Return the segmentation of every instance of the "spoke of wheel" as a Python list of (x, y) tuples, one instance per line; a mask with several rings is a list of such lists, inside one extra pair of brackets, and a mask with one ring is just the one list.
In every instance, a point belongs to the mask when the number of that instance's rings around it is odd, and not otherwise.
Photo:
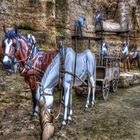
[(118, 79), (116, 79), (118, 78), (114, 79), (112, 85), (113, 83), (112, 87), (113, 85), (113, 92), (117, 92), (116, 91), (118, 87)]
[[(105, 101), (108, 97), (109, 93), (109, 86), (105, 87), (103, 87), (103, 97)], [(104, 86), (105, 86), (105, 85), (104, 84)]]

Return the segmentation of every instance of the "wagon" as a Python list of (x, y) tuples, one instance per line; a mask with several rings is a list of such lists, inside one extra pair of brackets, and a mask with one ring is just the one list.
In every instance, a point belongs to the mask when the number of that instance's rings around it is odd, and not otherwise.
[[(120, 68), (119, 64), (120, 62), (120, 58), (116, 56), (109, 56), (104, 58), (103, 62), (99, 60), (97, 61), (101, 63), (97, 63), (96, 70), (96, 94), (99, 98), (100, 97), (105, 100), (107, 99), (110, 91), (115, 92), (117, 91), (119, 79), (120, 73)], [(77, 41), (80, 40), (88, 40), (88, 47), (90, 50), (91, 46), (91, 40), (98, 41), (102, 41), (103, 38), (101, 37), (86, 37), (72, 36), (72, 39), (75, 40), (75, 51), (77, 48)], [(75, 90), (77, 94), (81, 94), (81, 92), (83, 92), (87, 91), (87, 87), (83, 85), (79, 87), (74, 87)]]
[(120, 59), (119, 57), (115, 57), (111, 56), (113, 57), (106, 57), (104, 58), (105, 60), (103, 65), (97, 65), (96, 68), (96, 93), (98, 93), (101, 98), (105, 100), (107, 99), (109, 94), (110, 90), (113, 92), (116, 92), (118, 87), (119, 78), (120, 74), (120, 69), (119, 65)]

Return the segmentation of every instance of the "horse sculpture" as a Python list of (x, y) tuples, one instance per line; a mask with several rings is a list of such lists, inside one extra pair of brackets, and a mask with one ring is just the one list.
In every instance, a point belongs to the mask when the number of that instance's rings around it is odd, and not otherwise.
[(132, 64), (135, 60), (137, 63), (137, 65), (140, 70), (140, 55), (137, 49), (133, 47), (131, 51), (130, 52), (129, 59), (131, 67), (132, 65)]
[(130, 67), (129, 56), (129, 52), (128, 45), (125, 43), (124, 43), (122, 48), (121, 51), (121, 62), (123, 62), (124, 73), (125, 71), (126, 73), (126, 65), (129, 72), (130, 71)]
[[(88, 81), (88, 94), (86, 104), (86, 108), (88, 108), (89, 104), (90, 97), (90, 93), (92, 93), (92, 107), (94, 104), (95, 96), (96, 66), (96, 61), (95, 56), (90, 50), (86, 50), (82, 53), (77, 53), (76, 66), (75, 68), (75, 53), (72, 48), (67, 48), (63, 46), (65, 45), (61, 45), (60, 50), (60, 51), (56, 56), (48, 67), (41, 81), (41, 85), (39, 85), (37, 91), (36, 95), (36, 99), (38, 100), (40, 108), (44, 108), (39, 112), (43, 112), (41, 114), (43, 119), (42, 120), (42, 125), (40, 126), (43, 126), (42, 137), (47, 137), (48, 135), (48, 128), (52, 127), (51, 128), (52, 132), (54, 128), (52, 126), (53, 117), (52, 116), (51, 111), (53, 104), (54, 101), (53, 94), (54, 87), (59, 83), (60, 79), (60, 74), (61, 70), (60, 68), (61, 60), (65, 61), (64, 62), (64, 75), (63, 79), (64, 95), (64, 114), (62, 123), (62, 127), (66, 127), (67, 122), (71, 120), (72, 112), (72, 95), (71, 91), (73, 86), (80, 86), (86, 78)], [(68, 108), (68, 104), (70, 105), (69, 110)]]
[(99, 63), (102, 63), (104, 66), (106, 62), (106, 57), (109, 56), (109, 49), (108, 44), (104, 41), (102, 44), (100, 51), (100, 58), (101, 62)]
[[(31, 49), (27, 44), (27, 39), (23, 36), (19, 36), (16, 32), (15, 30), (10, 31), (6, 31), (5, 29), (5, 40), (4, 38), (3, 42), (4, 56), (2, 62), (4, 67), (8, 69), (10, 69), (16, 62), (13, 60), (17, 59), (17, 63), (19, 62), (20, 71), (21, 73), (23, 69)], [(35, 102), (34, 99), (34, 93), (32, 87), (31, 89), (33, 98), (33, 103)], [(31, 83), (29, 83), (30, 87), (31, 87)]]
[[(2, 61), (4, 66), (10, 69), (13, 64), (13, 60), (16, 58), (17, 59), (17, 63), (19, 63), (20, 70), (20, 74), (25, 77), (25, 81), (29, 84), (32, 94), (33, 104), (33, 110), (32, 114), (33, 116), (37, 114), (35, 113), (38, 112), (37, 102), (35, 98), (36, 89), (39, 81), (40, 81), (42, 76), (43, 76), (44, 72), (51, 61), (54, 55), (55, 57), (56, 52), (50, 53), (52, 52), (47, 53), (42, 51), (39, 51), (35, 44), (35, 40), (33, 38), (29, 38), (27, 39), (22, 35), (18, 33), (17, 32), (16, 30), (8, 31), (7, 32), (5, 28), (4, 30), (5, 32), (5, 38), (3, 41), (4, 54), (3, 61)], [(8, 37), (7, 35), (8, 33)]]
[[(38, 85), (37, 91), (35, 96), (33, 96), (33, 101), (34, 99), (36, 103), (38, 103), (40, 109), (39, 111), (39, 115), (42, 131), (42, 140), (46, 140), (47, 139), (53, 135), (54, 127), (52, 126), (52, 122), (53, 118), (51, 113), (51, 109), (53, 104), (53, 95), (52, 95), (54, 87), (56, 86), (60, 79), (60, 63), (63, 58), (64, 60), (64, 66), (65, 72), (63, 81), (64, 87), (64, 108), (65, 106), (64, 116), (63, 120), (62, 125), (65, 126), (68, 120), (71, 120), (72, 110), (72, 95), (70, 91), (73, 86), (77, 86), (82, 84), (84, 82), (81, 82), (87, 78), (88, 78), (88, 93), (86, 105), (86, 108), (88, 108), (91, 90), (93, 94), (92, 101), (92, 107), (94, 104), (95, 82), (96, 72), (96, 62), (95, 57), (91, 52), (90, 50), (86, 50), (86, 51), (80, 54), (78, 54), (76, 62), (77, 64), (75, 71), (75, 73), (76, 77), (74, 81), (74, 70), (75, 52), (70, 48), (66, 48), (62, 46), (61, 45), (60, 52), (55, 52), (48, 54), (47, 55), (50, 57), (46, 57), (46, 54), (40, 51), (37, 54), (33, 55), (34, 54), (32, 49), (30, 49), (26, 40), (23, 36), (17, 34), (17, 31), (15, 31), (17, 35), (13, 35), (9, 37), (6, 37), (3, 42), (4, 52), (3, 65), (8, 66), (12, 65), (12, 62), (13, 58), (16, 58), (20, 65), (20, 71), (21, 75), (23, 75), (31, 87), (32, 95), (35, 93), (37, 85)], [(68, 114), (68, 104), (70, 100), (70, 104), (69, 117)], [(43, 75), (43, 77), (41, 81), (41, 86), (37, 84)], [(34, 111), (35, 111), (35, 106), (33, 107)], [(44, 71), (41, 70), (44, 68)], [(5, 30), (5, 34), (7, 33)], [(46, 70), (45, 74), (44, 73)]]
[[(17, 73), (19, 69), (19, 64), (15, 62), (17, 62), (16, 58), (13, 58), (11, 62), (10, 60), (6, 62), (7, 61), (3, 62), (7, 64), (5, 65), (3, 65), (5, 69), (6, 69), (8, 73)], [(10, 38), (10, 36), (15, 36), (15, 32), (16, 31), (12, 30), (11, 31), (6, 33), (5, 36), (5, 38)], [(5, 50), (5, 44), (4, 39), (2, 43), (2, 49), (4, 53)], [(13, 63), (11, 64), (13, 65), (9, 65), (9, 62)], [(6, 57), (6, 59), (7, 59), (7, 58)]]

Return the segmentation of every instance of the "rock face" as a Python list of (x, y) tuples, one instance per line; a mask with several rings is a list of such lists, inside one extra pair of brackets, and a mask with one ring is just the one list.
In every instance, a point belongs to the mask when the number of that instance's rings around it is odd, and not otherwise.
[(2, 31), (2, 27), (5, 23), (6, 27), (12, 27), (15, 25), (19, 26), (19, 28), (30, 30), (37, 31), (45, 32), (47, 37), (53, 42), (55, 38), (55, 1), (53, 0), (13, 0), (2, 0), (0, 3), (1, 4), (0, 9), (0, 28)]
[(130, 72), (126, 73), (122, 73), (120, 74), (119, 87), (123, 88), (130, 87), (131, 86), (140, 84), (140, 73), (136, 72)]
[[(0, 3), (0, 41), (3, 36), (2, 31), (2, 27), (4, 23), (8, 27), (12, 27), (16, 24), (22, 29), (29, 30), (29, 32), (34, 31), (35, 36), (37, 36), (37, 40), (40, 44), (44, 44), (46, 49), (49, 45), (51, 49), (52, 48), (56, 48), (56, 36), (60, 35), (65, 36), (70, 36), (75, 34), (75, 20), (79, 17), (86, 17), (86, 23), (84, 35), (93, 36), (94, 25), (95, 21), (95, 14), (97, 10), (102, 10), (102, 15), (104, 19), (110, 19), (116, 22), (120, 22), (122, 26), (122, 30), (126, 28), (126, 22), (129, 21), (129, 25), (134, 26), (137, 26), (136, 29), (140, 26), (140, 9), (138, 5), (139, 4), (138, 0), (131, 0), (128, 2), (121, 0), (117, 6), (117, 1), (111, 0), (55, 0), (1, 0)], [(125, 37), (124, 36), (114, 35), (115, 36), (106, 35), (105, 38), (109, 44), (113, 46), (112, 48), (119, 48), (120, 44)], [(137, 24), (133, 25), (132, 19), (132, 8), (134, 7), (136, 8), (136, 12), (135, 12)], [(66, 41), (69, 46), (73, 46), (72, 42)], [(80, 46), (88, 43), (86, 42), (84, 43), (79, 43)], [(119, 10), (122, 9), (123, 13)], [(93, 47), (95, 44), (93, 42)]]
[(36, 30), (41, 30), (39, 31), (45, 30), (47, 31), (49, 26), (55, 26), (55, 2), (50, 0), (51, 1), (45, 0), (21, 0), (23, 1), (17, 0), (3, 0), (1, 3), (0, 10), (2, 22), (5, 22), (7, 26), (12, 26), (16, 24), (20, 26), (22, 26), (26, 28), (27, 27), (25, 26), (30, 27)]

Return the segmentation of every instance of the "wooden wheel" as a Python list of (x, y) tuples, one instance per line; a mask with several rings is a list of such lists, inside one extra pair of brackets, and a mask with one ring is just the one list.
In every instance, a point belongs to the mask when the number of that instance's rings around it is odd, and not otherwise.
[(112, 86), (111, 87), (111, 91), (113, 91), (115, 93), (117, 91), (118, 87), (119, 77), (119, 73), (116, 71), (115, 71), (113, 80), (111, 82)]
[(109, 95), (110, 85), (107, 79), (103, 82), (102, 89), (102, 97), (104, 100), (108, 100), (107, 99)]

